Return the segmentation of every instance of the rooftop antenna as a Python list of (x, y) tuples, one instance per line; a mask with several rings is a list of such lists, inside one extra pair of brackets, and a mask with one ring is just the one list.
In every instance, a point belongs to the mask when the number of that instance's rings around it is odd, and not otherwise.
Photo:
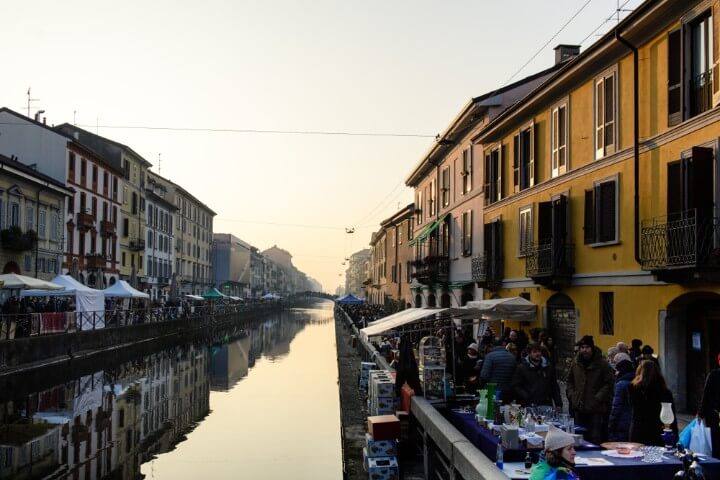
[(161, 174), (161, 153), (158, 153), (158, 174)]
[(29, 86), (27, 93), (27, 98), (28, 96), (27, 103), (27, 117), (30, 118), (31, 104), (31, 102), (39, 101), (39, 99), (37, 99), (31, 98), (31, 89)]
[(73, 113), (73, 125), (77, 126), (76, 125), (76, 110), (74, 110)]

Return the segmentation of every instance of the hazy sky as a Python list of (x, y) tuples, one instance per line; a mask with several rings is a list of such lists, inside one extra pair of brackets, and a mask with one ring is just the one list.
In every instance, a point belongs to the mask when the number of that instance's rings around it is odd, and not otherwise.
[[(412, 201), (412, 193), (403, 186), (404, 180), (431, 145), (432, 138), (175, 131), (119, 127), (309, 131), (434, 135), (443, 130), (469, 98), (501, 86), (586, 3), (579, 15), (515, 79), (553, 65), (553, 46), (562, 43), (589, 45), (598, 38), (593, 33), (617, 8), (618, 0), (414, 1), (389, 0), (341, 1), (279, 1), (207, 0), (203, 2), (174, 1), (5, 1), (2, 6), (4, 44), (1, 53), (0, 104), (27, 114), (27, 89), (32, 87), (32, 113), (43, 108), (49, 124), (75, 123), (128, 145), (154, 164), (153, 170), (180, 184), (217, 212), (215, 232), (230, 232), (263, 250), (275, 244), (291, 252), (296, 266), (321, 282), (328, 292), (344, 281), (343, 259), (366, 245), (379, 222)], [(628, 8), (637, 6), (641, 0), (620, 1)], [(606, 22), (596, 33), (605, 33), (615, 22)], [(347, 235), (344, 228), (353, 226), (356, 233)]]

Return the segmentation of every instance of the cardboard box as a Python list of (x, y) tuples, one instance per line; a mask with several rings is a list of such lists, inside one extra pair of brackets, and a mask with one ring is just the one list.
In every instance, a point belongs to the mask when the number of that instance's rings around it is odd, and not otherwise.
[(399, 468), (396, 457), (374, 457), (376, 458), (368, 457), (368, 472), (370, 480), (399, 480)]
[(396, 415), (382, 415), (378, 416), (372, 416), (368, 417), (368, 433), (372, 436), (374, 440), (394, 440), (400, 437), (400, 422)]
[(393, 457), (397, 456), (397, 442), (394, 440), (375, 440), (371, 435), (366, 433), (366, 447), (363, 448), (364, 453), (368, 458), (383, 457)]

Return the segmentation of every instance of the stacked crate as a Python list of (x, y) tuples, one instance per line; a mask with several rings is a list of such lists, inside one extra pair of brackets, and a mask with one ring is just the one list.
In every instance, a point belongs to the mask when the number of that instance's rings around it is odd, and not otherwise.
[(360, 366), (359, 385), (360, 390), (364, 393), (367, 393), (368, 389), (369, 379), (369, 374), (371, 370), (376, 369), (376, 366), (374, 362), (361, 362)]
[(395, 413), (398, 404), (398, 400), (395, 394), (395, 380), (389, 372), (382, 370), (373, 370), (369, 372), (368, 408), (370, 416), (383, 415), (390, 415)]
[(368, 417), (368, 433), (366, 433), (366, 445), (363, 449), (363, 462), (370, 480), (396, 480), (400, 479), (397, 457), (397, 441), (400, 431), (400, 421), (393, 415)]

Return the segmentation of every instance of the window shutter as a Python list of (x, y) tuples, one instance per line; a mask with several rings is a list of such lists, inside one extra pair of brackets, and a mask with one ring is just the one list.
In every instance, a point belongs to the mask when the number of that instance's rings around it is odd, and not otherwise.
[(604, 146), (604, 127), (605, 123), (604, 116), (604, 79), (599, 79), (595, 85), (595, 112), (596, 120), (595, 124), (596, 132), (595, 140), (596, 158), (601, 158), (604, 154), (605, 151)]
[(584, 244), (590, 244), (595, 243), (595, 220), (594, 189), (585, 190), (585, 199), (584, 222)]
[(599, 194), (599, 206), (598, 213), (599, 224), (598, 241), (603, 242), (615, 241), (616, 219), (616, 181), (611, 181), (602, 183), (598, 186)]
[(500, 200), (506, 196), (505, 193), (503, 178), (504, 167), (507, 162), (507, 148), (505, 145), (501, 145), (499, 150), (498, 159), (498, 200)]
[(713, 73), (712, 77), (714, 96), (714, 100), (713, 105), (716, 106), (720, 104), (720, 3), (716, 0), (713, 5), (712, 10), (713, 26), (712, 24), (714, 46), (712, 46), (713, 54)]
[(691, 149), (692, 154), (692, 158), (687, 160), (689, 164), (688, 169), (687, 190), (688, 204), (686, 208), (695, 208), (699, 219), (709, 219), (712, 215), (713, 201), (713, 165), (714, 153), (712, 148), (694, 147)]
[(536, 147), (535, 140), (536, 136), (535, 134), (536, 126), (537, 125), (533, 124), (530, 129), (529, 167), (529, 181), (528, 185), (531, 187), (535, 185), (535, 178), (536, 174), (535, 169), (535, 159)]
[(490, 203), (490, 193), (491, 171), (491, 153), (485, 154), (484, 163), (483, 187), (483, 191), (485, 204)]
[(676, 125), (682, 121), (682, 67), (681, 30), (677, 29), (668, 34), (668, 125), (672, 126)]
[(671, 221), (683, 210), (682, 189), (682, 168), (681, 161), (676, 161), (668, 164), (667, 171), (667, 210), (668, 220)]
[(547, 244), (551, 242), (553, 233), (552, 225), (553, 221), (553, 211), (552, 202), (540, 202), (538, 205), (538, 244)]
[(513, 138), (513, 192), (515, 193), (519, 192), (520, 188), (520, 135), (515, 135)]

